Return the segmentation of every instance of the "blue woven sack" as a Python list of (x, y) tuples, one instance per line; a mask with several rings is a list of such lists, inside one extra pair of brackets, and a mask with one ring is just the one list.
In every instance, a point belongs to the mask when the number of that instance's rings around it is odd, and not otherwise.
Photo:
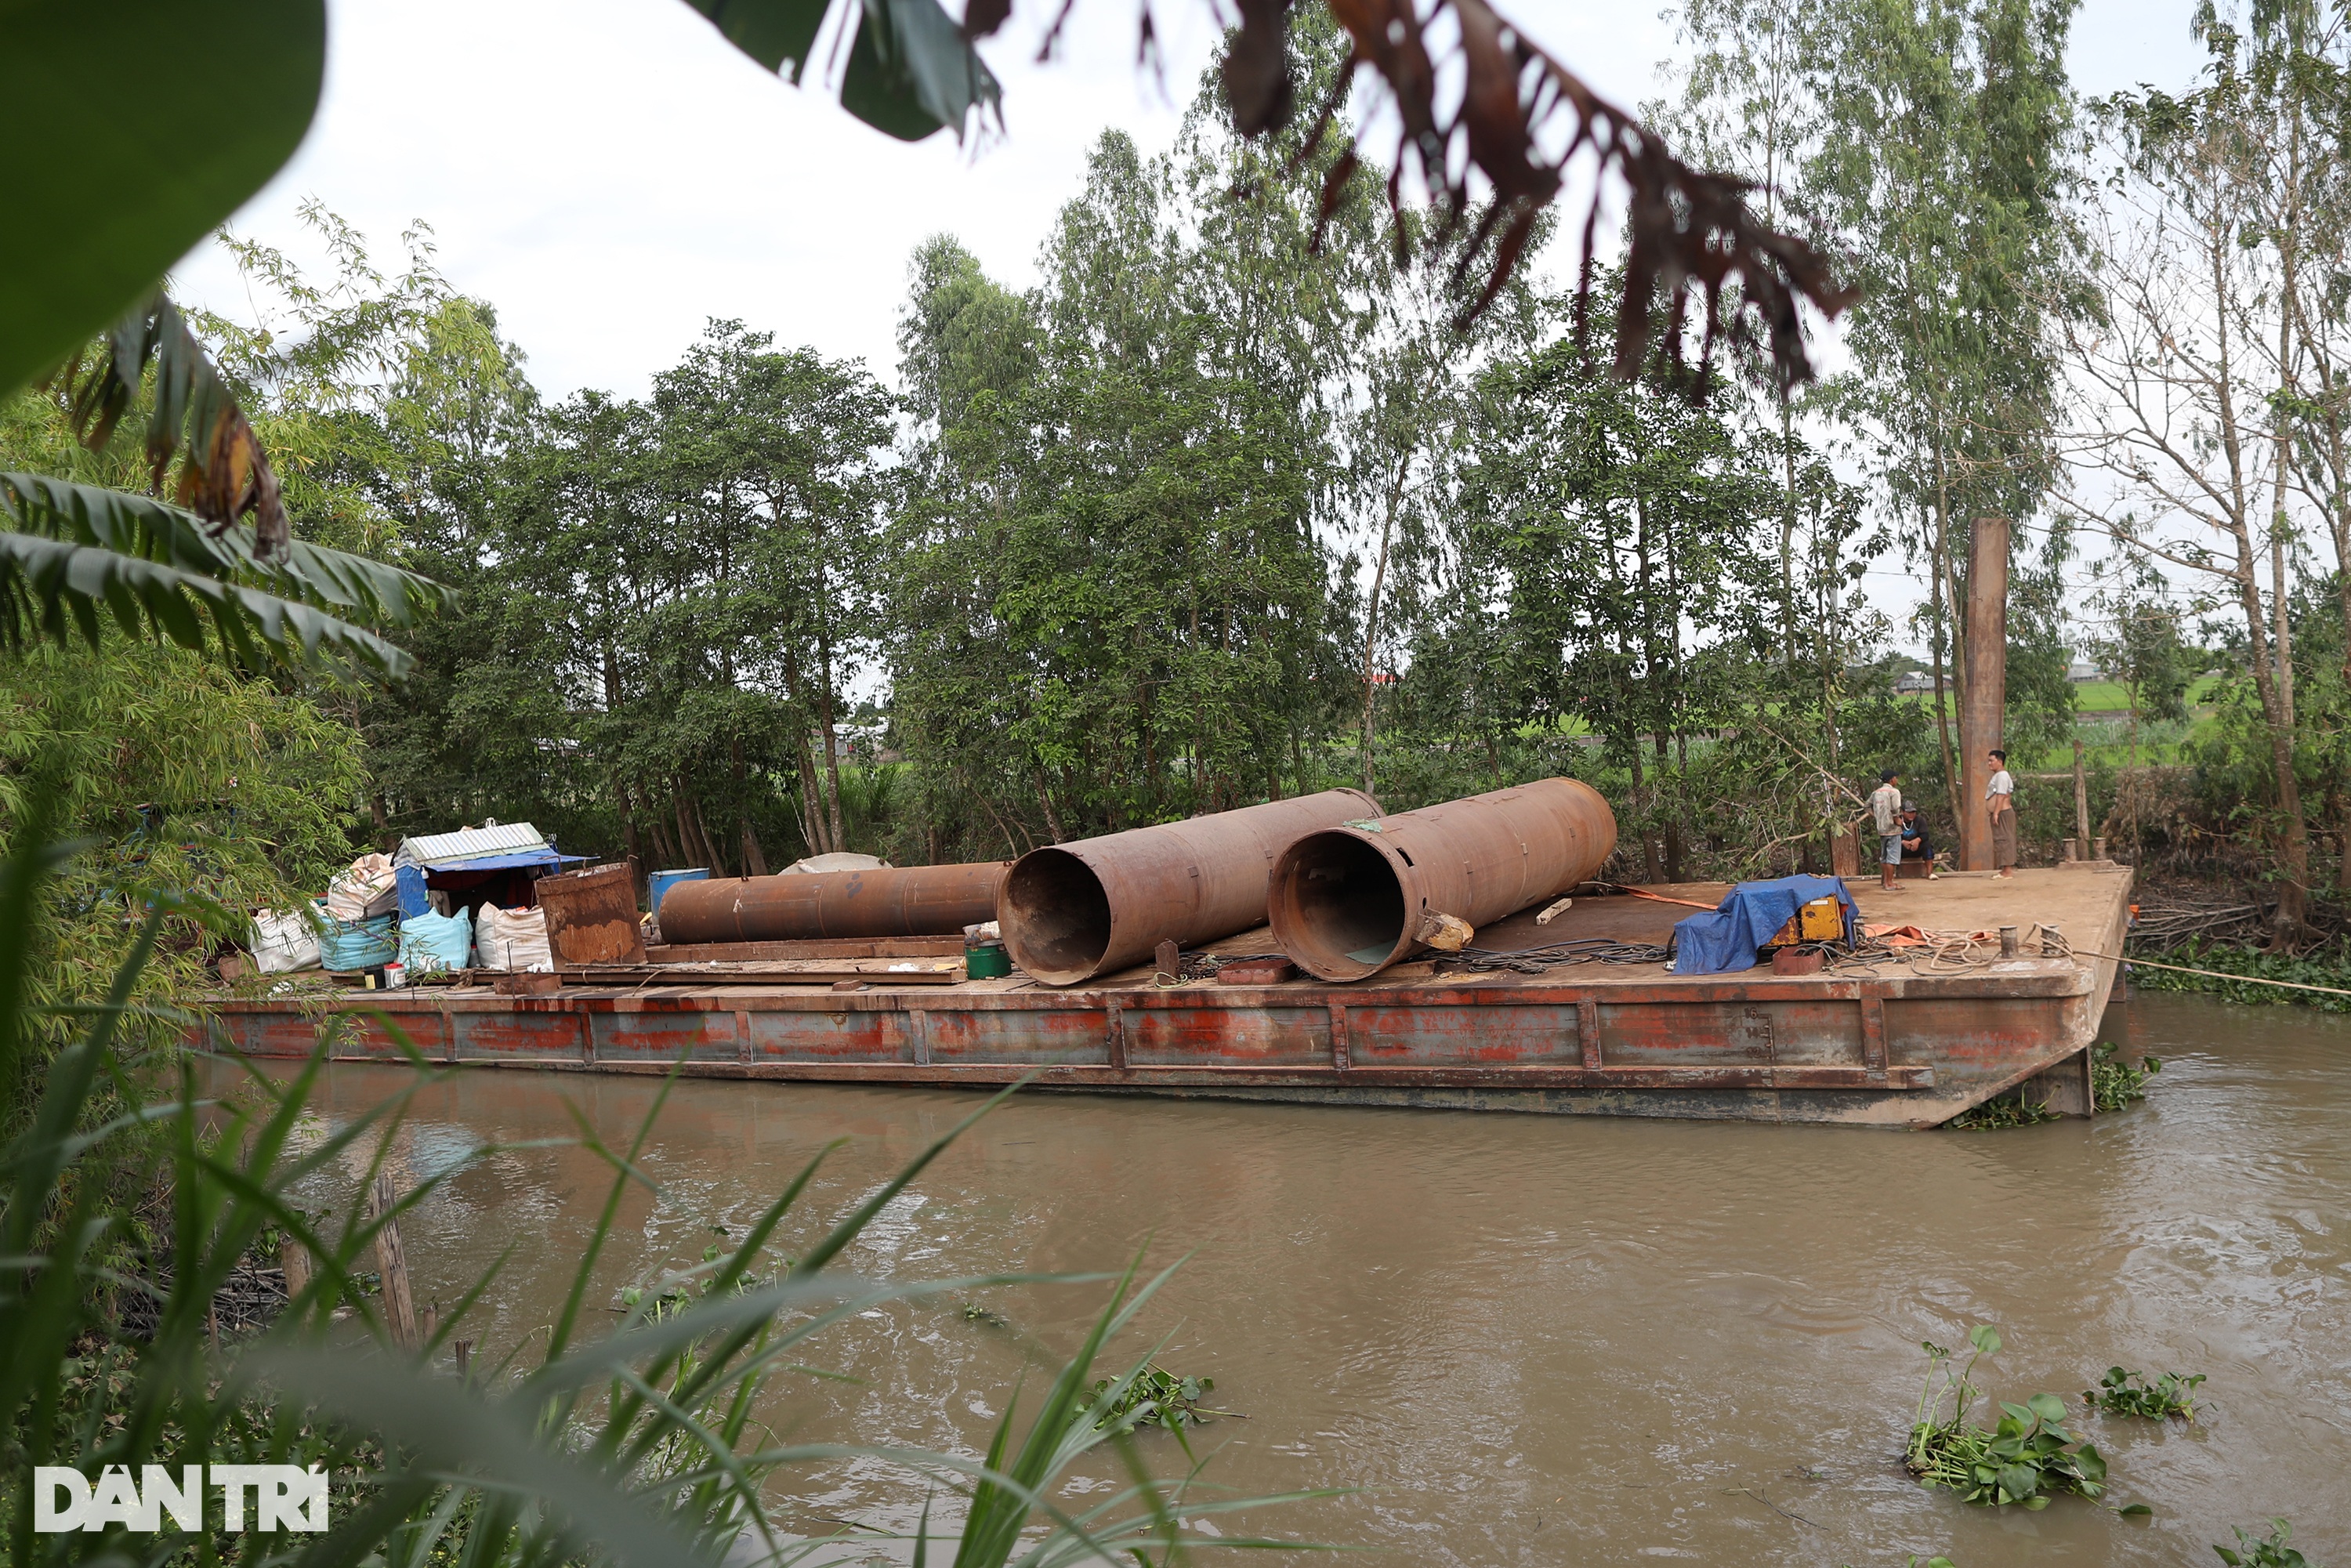
[(395, 868), (395, 881), (398, 893), (400, 915), (406, 920), (431, 911), (426, 876), (423, 869), (413, 865), (404, 865)]
[(400, 959), (412, 975), (446, 969), (463, 969), (470, 964), (473, 944), (473, 923), (470, 910), (461, 909), (447, 917), (429, 912), (402, 920), (399, 943)]
[(397, 955), (396, 917), (389, 914), (354, 922), (339, 921), (325, 914), (323, 905), (315, 905), (315, 913), (320, 927), (321, 963), (326, 969), (337, 971), (357, 971), (379, 967), (392, 960)]

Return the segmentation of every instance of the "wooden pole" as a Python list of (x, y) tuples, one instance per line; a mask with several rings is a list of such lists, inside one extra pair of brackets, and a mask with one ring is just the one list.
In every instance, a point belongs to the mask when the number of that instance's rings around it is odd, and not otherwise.
[(2077, 738), (2073, 742), (2074, 757), (2073, 764), (2079, 857), (2086, 860), (2092, 857), (2090, 821), (2086, 788), (2084, 744)]
[(311, 1275), (310, 1261), (306, 1249), (291, 1238), (281, 1239), (279, 1260), (289, 1303), (306, 1290)]
[[(387, 1325), (396, 1344), (403, 1348), (414, 1348), (419, 1343), (419, 1324), (397, 1219), (385, 1219), (374, 1239), (381, 1280), (381, 1296)], [(378, 1173), (371, 1196), (371, 1218), (389, 1215), (397, 1204), (397, 1191), (390, 1173)]]
[(1992, 869), (1992, 833), (1982, 797), (1992, 768), (1986, 753), (2001, 745), (2004, 712), (2005, 615), (2011, 527), (2008, 518), (1980, 517), (1974, 521), (1970, 552), (1965, 632), (1966, 680), (1961, 693), (1962, 795), (1959, 831), (1959, 869), (1979, 871)]

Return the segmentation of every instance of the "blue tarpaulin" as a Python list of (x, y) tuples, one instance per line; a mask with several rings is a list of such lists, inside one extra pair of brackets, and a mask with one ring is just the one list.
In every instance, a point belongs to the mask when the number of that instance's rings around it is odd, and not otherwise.
[(1859, 911), (1839, 878), (1799, 875), (1774, 880), (1738, 883), (1714, 911), (1694, 915), (1677, 923), (1674, 928), (1675, 974), (1701, 975), (1745, 970), (1757, 965), (1759, 951), (1793, 917), (1801, 905), (1825, 896), (1835, 896), (1842, 904), (1845, 939), (1855, 939)]
[(582, 862), (591, 857), (560, 854), (550, 849), (487, 855), (444, 862), (425, 862), (428, 870), (435, 873), (449, 873), (543, 865), (549, 866)]

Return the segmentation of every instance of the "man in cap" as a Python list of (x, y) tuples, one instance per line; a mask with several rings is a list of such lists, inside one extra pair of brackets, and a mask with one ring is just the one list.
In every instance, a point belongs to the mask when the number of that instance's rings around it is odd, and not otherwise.
[(1930, 836), (1915, 803), (1907, 799), (1902, 802), (1899, 833), (1904, 862), (1919, 862), (1931, 868), (1934, 852)]

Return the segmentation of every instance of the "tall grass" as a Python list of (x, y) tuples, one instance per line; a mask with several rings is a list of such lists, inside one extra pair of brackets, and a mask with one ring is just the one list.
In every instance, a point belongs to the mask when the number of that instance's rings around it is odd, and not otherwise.
[[(1115, 1413), (1157, 1346), (1097, 1392), (1092, 1368), (1169, 1277), (1123, 1272), (1083, 1347), (1058, 1374), (1025, 1429), (1008, 1406), (984, 1457), (840, 1444), (768, 1445), (757, 1413), (815, 1335), (881, 1301), (1011, 1283), (1109, 1278), (1019, 1275), (907, 1282), (861, 1278), (835, 1266), (863, 1228), (987, 1107), (931, 1145), (784, 1270), (759, 1272), (767, 1242), (803, 1205), (825, 1153), (803, 1166), (730, 1251), (634, 1303), (611, 1333), (587, 1333), (590, 1284), (661, 1109), (659, 1101), (625, 1147), (610, 1147), (577, 1113), (580, 1138), (612, 1171), (604, 1207), (544, 1345), (461, 1378), (443, 1352), (496, 1282), (496, 1266), (471, 1286), (421, 1349), (398, 1348), (358, 1279), (381, 1228), (429, 1196), (449, 1172), (420, 1184), (381, 1216), (348, 1205), (339, 1229), (316, 1224), (293, 1199), (302, 1185), (364, 1158), (370, 1186), (411, 1095), (433, 1078), (420, 1056), (413, 1088), (321, 1139), (302, 1136), (326, 1045), (284, 1083), (250, 1071), (250, 1092), (220, 1103), (200, 1099), (194, 1059), (172, 1062), (160, 1098), (114, 1055), (115, 1038), (162, 915), (153, 915), (80, 1033), (55, 1057), (27, 1129), (0, 1156), (0, 1512), (13, 1564), (283, 1563), (300, 1568), (540, 1568), (583, 1560), (664, 1568), (751, 1556), (786, 1565), (831, 1547), (776, 1533), (765, 1500), (794, 1469), (862, 1455), (896, 1462), (946, 1500), (935, 1528), (926, 1504), (916, 1562), (952, 1547), (955, 1568), (1046, 1568), (1088, 1561), (1167, 1564), (1192, 1548), (1277, 1544), (1195, 1532), (1178, 1521), (1289, 1500), (1199, 1498), (1196, 1463), (1174, 1480), (1152, 1476), (1130, 1437), (1144, 1408)], [(153, 1464), (321, 1464), (336, 1476), (332, 1528), (317, 1535), (237, 1534), (204, 1531), (34, 1532), (31, 1467)], [(271, 1232), (296, 1239), (314, 1259), (313, 1277), (267, 1328), (243, 1343), (223, 1343), (213, 1321), (214, 1300), (233, 1271)], [(21, 843), (0, 869), (0, 1052), (14, 1057), (26, 1037), (24, 980), (30, 934), (58, 852)], [(125, 1147), (159, 1148), (168, 1233), (143, 1239), (117, 1182), (92, 1178)], [(1074, 1513), (1053, 1500), (1062, 1472), (1103, 1442), (1120, 1449), (1128, 1483)], [(152, 1336), (126, 1332), (120, 1304), (133, 1291), (153, 1297)], [(89, 1125), (101, 1084), (136, 1109)]]

